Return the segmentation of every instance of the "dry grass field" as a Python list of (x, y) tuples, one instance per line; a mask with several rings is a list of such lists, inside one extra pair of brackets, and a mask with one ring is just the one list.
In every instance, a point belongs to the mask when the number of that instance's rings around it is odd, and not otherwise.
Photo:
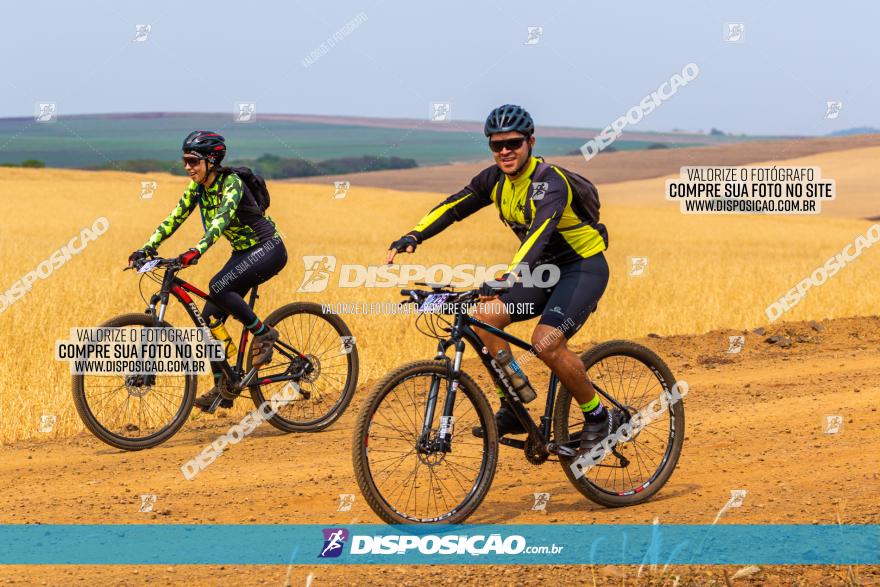
[[(33, 437), (65, 437), (83, 429), (71, 403), (68, 364), (54, 361), (54, 340), (67, 337), (70, 327), (93, 326), (116, 314), (143, 310), (136, 275), (121, 271), (131, 250), (138, 248), (174, 204), (185, 184), (182, 178), (121, 173), (0, 168), (0, 202), (5, 212), (0, 221), (0, 291), (4, 291), (100, 216), (109, 219), (109, 230), (0, 314), (0, 444)], [(608, 257), (613, 277), (597, 312), (575, 340), (580, 344), (612, 338), (705, 332), (721, 328), (750, 328), (766, 323), (764, 308), (868, 228), (870, 221), (822, 217), (684, 216), (658, 192), (648, 205), (641, 196), (663, 183), (652, 180), (599, 186), (605, 200), (603, 219), (612, 234)], [(290, 260), (285, 270), (264, 289), (256, 311), (262, 316), (283, 303), (296, 300), (323, 302), (392, 302), (399, 299), (398, 288), (339, 288), (332, 284), (322, 293), (297, 293), (304, 274), (303, 255), (334, 255), (339, 264), (381, 264), (387, 244), (411, 227), (420, 215), (439, 201), (441, 195), (354, 186), (345, 199), (333, 199), (331, 186), (276, 182), (270, 185), (274, 199), (270, 213), (284, 233)], [(494, 210), (487, 208), (420, 247), (416, 254), (398, 259), (415, 264), (507, 263), (518, 245), (512, 233), (500, 223)], [(430, 356), (435, 344), (415, 331), (413, 315), (345, 315), (360, 350), (361, 382), (377, 377), (399, 363)], [(813, 290), (784, 320), (818, 319), (878, 314), (876, 285), (880, 280), (880, 249), (870, 249), (821, 287)], [(838, 183), (838, 208), (870, 197), (872, 171), (867, 162), (877, 158), (877, 148), (809, 156), (812, 165), (828, 165)], [(182, 276), (203, 288), (228, 257), (229, 244), (223, 239)], [(198, 217), (190, 219), (160, 251), (169, 257), (193, 246), (202, 233)], [(649, 257), (647, 275), (628, 276), (628, 260), (632, 256)], [(55, 414), (59, 420), (51, 433), (40, 435), (38, 427), (41, 414)], [(152, 199), (140, 199), (140, 181), (158, 180), (158, 190)], [(167, 316), (174, 325), (189, 326), (182, 309), (174, 307)], [(513, 333), (527, 337), (531, 322), (514, 327)]]
[[(742, 164), (746, 166), (762, 167), (775, 164), (788, 167), (821, 167), (822, 179), (835, 179), (838, 198), (822, 203), (822, 218), (871, 219), (880, 219), (880, 205), (874, 187), (880, 179), (880, 174), (877, 170), (877, 162), (880, 158), (880, 145), (858, 149), (842, 150), (789, 159), (782, 162), (764, 161)], [(679, 178), (679, 172), (660, 177), (624, 181), (605, 185), (600, 194), (603, 202), (609, 204), (655, 204), (663, 201), (666, 178)], [(713, 163), (698, 161), (695, 165), (708, 165)]]

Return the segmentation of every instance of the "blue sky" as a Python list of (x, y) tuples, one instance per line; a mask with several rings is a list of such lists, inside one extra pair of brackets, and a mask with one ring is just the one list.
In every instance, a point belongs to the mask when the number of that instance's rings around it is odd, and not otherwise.
[[(631, 130), (710, 129), (756, 134), (822, 134), (850, 126), (880, 126), (876, 39), (880, 3), (748, 1), (734, 3), (687, 1), (617, 3), (567, 1), (486, 3), (457, 1), (421, 2), (387, 0), (375, 2), (263, 2), (145, 3), (93, 2), (88, 5), (54, 2), (6, 4), (0, 27), (0, 40), (5, 62), (0, 83), (0, 117), (33, 115), (35, 101), (56, 101), (59, 114), (147, 111), (228, 112), (236, 102), (256, 102), (259, 112), (424, 118), (432, 101), (451, 101), (453, 119), (478, 120), (500, 102), (523, 103), (541, 124), (604, 128), (690, 61), (699, 64), (700, 76)], [(306, 68), (301, 61), (359, 13), (367, 19)], [(744, 23), (743, 42), (727, 43), (723, 38), (726, 23)], [(838, 119), (825, 119), (827, 100), (844, 102)], [(525, 45), (528, 26), (544, 27), (538, 44)], [(145, 42), (133, 42), (136, 24), (152, 25)]]

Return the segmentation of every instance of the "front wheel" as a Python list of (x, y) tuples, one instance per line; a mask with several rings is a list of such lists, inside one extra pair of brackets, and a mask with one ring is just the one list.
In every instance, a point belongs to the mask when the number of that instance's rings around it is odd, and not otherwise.
[[(109, 375), (73, 375), (72, 388), (74, 405), (86, 428), (102, 441), (116, 448), (132, 451), (155, 447), (172, 437), (184, 424), (192, 408), (197, 385), (196, 375), (172, 374), (113, 374)], [(151, 316), (141, 313), (133, 313), (114, 317), (99, 327), (172, 327), (166, 321), (155, 325)]]
[[(446, 363), (438, 361), (419, 361), (402, 366), (385, 377), (367, 397), (357, 418), (352, 445), (353, 464), (357, 481), (366, 501), (380, 518), (390, 524), (460, 524), (475, 511), (488, 492), (497, 466), (498, 440), (493, 414), (488, 402), (471, 377), (461, 371), (452, 411), (452, 420), (444, 422), (442, 418), (450, 381)], [(472, 435), (472, 426), (480, 426), (485, 432), (481, 439)], [(440, 434), (441, 429), (448, 429), (449, 435)]]
[[(348, 327), (338, 315), (325, 311), (318, 303), (298, 302), (285, 305), (273, 312), (263, 321), (277, 329), (281, 338), (275, 343), (272, 360), (259, 368), (255, 384), (250, 386), (251, 396), (258, 409), (268, 398), (275, 411), (268, 420), (271, 425), (285, 432), (312, 432), (327, 428), (341, 416), (353, 398), (358, 378), (359, 362), (356, 342)], [(298, 386), (291, 400), (272, 400), (275, 395), (287, 395), (285, 387), (292, 382)], [(248, 372), (252, 367), (252, 359), (249, 354), (246, 366)]]
[[(647, 501), (663, 487), (675, 469), (684, 441), (684, 405), (674, 392), (687, 389), (684, 381), (673, 389), (676, 382), (669, 368), (658, 355), (646, 347), (625, 340), (616, 340), (603, 343), (583, 353), (581, 358), (592, 383), (602, 389), (624, 407), (628, 419), (640, 411), (647, 416), (644, 427), (632, 423), (630, 429), (636, 432), (632, 435), (611, 434), (614, 442), (612, 451), (578, 469), (578, 474), (570, 467), (576, 459), (560, 457), (560, 462), (571, 483), (588, 499), (608, 507), (627, 506)], [(584, 424), (583, 413), (566, 388), (561, 387), (554, 412), (554, 425), (556, 440), (559, 444), (576, 444)], [(608, 409), (617, 409), (608, 399), (600, 395), (600, 399)]]

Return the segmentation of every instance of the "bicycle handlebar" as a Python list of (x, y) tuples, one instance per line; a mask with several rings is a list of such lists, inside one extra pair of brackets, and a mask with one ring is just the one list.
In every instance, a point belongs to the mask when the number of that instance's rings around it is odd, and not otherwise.
[(462, 303), (466, 303), (475, 300), (479, 294), (477, 289), (459, 292), (455, 292), (441, 289), (435, 290), (401, 289), (399, 295), (405, 296), (411, 302), (420, 303), (426, 300), (431, 295), (441, 294), (449, 296), (445, 301), (449, 304)]
[[(144, 264), (159, 261), (152, 268), (168, 268), (176, 270), (180, 269), (184, 267), (177, 257), (171, 258), (163, 258), (155, 257), (148, 259), (143, 259), (136, 262), (134, 266), (128, 266), (123, 269), (123, 271), (133, 269), (140, 271)], [(198, 259), (196, 259), (187, 266), (198, 264)]]

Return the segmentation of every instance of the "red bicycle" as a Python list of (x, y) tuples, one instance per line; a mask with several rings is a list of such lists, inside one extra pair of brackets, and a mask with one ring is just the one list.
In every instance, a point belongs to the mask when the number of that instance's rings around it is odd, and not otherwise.
[[(264, 321), (278, 330), (280, 337), (274, 344), (273, 358), (269, 363), (256, 367), (246, 350), (249, 332), (243, 327), (234, 366), (225, 359), (217, 363), (229, 383), (220, 393), (227, 399), (247, 394), (258, 407), (293, 381), (298, 387), (298, 391), (283, 402), (273, 401), (274, 413), (267, 421), (284, 432), (314, 432), (328, 427), (340, 417), (352, 399), (358, 379), (358, 352), (348, 327), (338, 315), (325, 311), (318, 303), (294, 302), (274, 310)], [(157, 446), (172, 437), (184, 424), (192, 409), (197, 387), (197, 376), (193, 374), (147, 374), (120, 373), (108, 375), (74, 375), (72, 389), (75, 406), (85, 426), (104, 443), (125, 450), (139, 450)], [(191, 295), (207, 300), (212, 300), (210, 295), (177, 276), (182, 266), (176, 259), (154, 258), (140, 263), (136, 268), (141, 276), (161, 285), (151, 296), (145, 311), (117, 316), (103, 323), (100, 327), (171, 328), (164, 315), (172, 297), (181, 304), (196, 327), (208, 327)], [(248, 300), (252, 308), (259, 296), (254, 286)]]

